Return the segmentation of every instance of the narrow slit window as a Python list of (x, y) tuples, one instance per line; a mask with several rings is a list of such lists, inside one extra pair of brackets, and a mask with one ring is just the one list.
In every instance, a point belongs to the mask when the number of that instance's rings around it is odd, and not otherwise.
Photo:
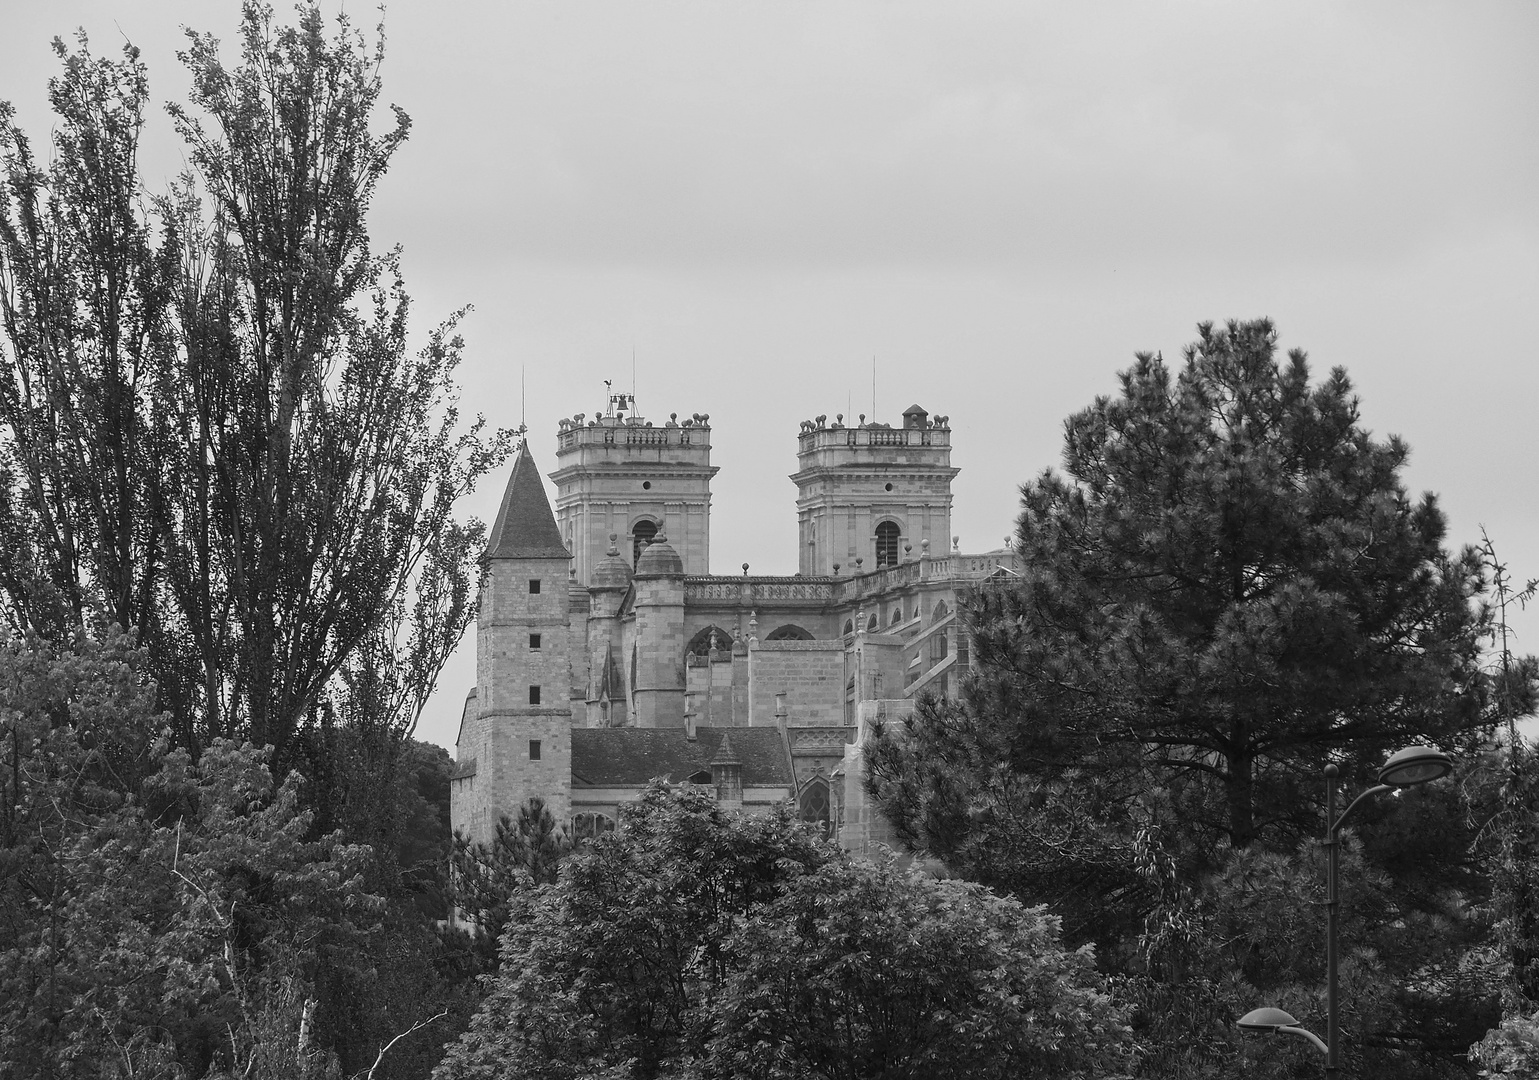
[(541, 648), (541, 635), (537, 633), (531, 633), (529, 636), (529, 649), (532, 651), (539, 651)]
[(542, 752), (541, 740), (529, 740), (529, 761), (541, 760)]
[(529, 688), (529, 705), (537, 705), (541, 704), (541, 687), (538, 685), (531, 685)]

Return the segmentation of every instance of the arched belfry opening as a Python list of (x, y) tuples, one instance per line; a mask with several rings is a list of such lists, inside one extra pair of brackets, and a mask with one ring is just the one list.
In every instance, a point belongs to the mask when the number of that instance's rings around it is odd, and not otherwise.
[(901, 538), (901, 530), (895, 522), (883, 521), (876, 527), (876, 564), (878, 568), (897, 565), (899, 560), (899, 546)]
[(632, 529), (633, 559), (633, 566), (638, 562), (642, 552), (654, 539), (658, 531), (657, 523), (648, 519), (643, 519), (636, 522)]

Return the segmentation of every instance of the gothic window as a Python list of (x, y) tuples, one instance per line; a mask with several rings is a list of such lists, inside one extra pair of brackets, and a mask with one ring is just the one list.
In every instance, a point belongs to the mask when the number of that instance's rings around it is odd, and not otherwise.
[(897, 565), (898, 561), (901, 532), (897, 524), (890, 521), (884, 521), (876, 528), (876, 564), (878, 568)]
[(878, 628), (878, 616), (874, 614), (868, 619), (867, 630), (869, 632), (875, 632)]
[(949, 609), (944, 601), (939, 601), (933, 610), (931, 620), (932, 623), (939, 622), (948, 615)]
[(574, 840), (578, 842), (589, 840), (615, 830), (615, 822), (613, 818), (605, 814), (594, 812), (583, 812), (575, 815), (573, 819), (572, 832)]
[(799, 799), (798, 816), (800, 820), (818, 824), (825, 836), (828, 832), (830, 821), (830, 812), (829, 789), (827, 780), (820, 777), (812, 779), (804, 786)]
[(891, 614), (890, 621), (890, 625), (896, 625), (901, 621), (902, 613), (901, 605), (894, 608)]
[(706, 656), (712, 651), (720, 651), (730, 648), (731, 637), (720, 628), (715, 626), (708, 626), (697, 633), (692, 637), (686, 650), (687, 655), (700, 656)]
[(850, 636), (854, 634), (855, 630), (853, 622), (850, 620), (846, 620), (843, 630), (843, 636)]
[(651, 543), (658, 530), (657, 523), (644, 519), (635, 523), (632, 530), (633, 548), (633, 564), (638, 561), (642, 552), (647, 545)]
[(792, 624), (786, 624), (770, 632), (766, 640), (770, 641), (785, 640), (814, 640), (814, 635), (800, 626)]
[(947, 635), (942, 632), (932, 636), (930, 640), (930, 658), (932, 663), (944, 660), (948, 651)]

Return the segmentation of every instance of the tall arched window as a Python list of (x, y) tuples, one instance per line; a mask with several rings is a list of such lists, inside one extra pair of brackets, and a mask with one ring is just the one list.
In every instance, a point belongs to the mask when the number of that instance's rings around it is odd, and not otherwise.
[(801, 793), (799, 800), (798, 816), (800, 820), (818, 824), (826, 837), (829, 829), (830, 817), (829, 786), (827, 780), (822, 778), (814, 778), (807, 783)]
[(644, 519), (635, 523), (632, 530), (633, 548), (633, 565), (638, 561), (641, 553), (647, 545), (651, 543), (658, 530), (657, 523)]
[(876, 527), (876, 564), (878, 568), (897, 565), (899, 560), (899, 544), (901, 532), (897, 524), (890, 521), (884, 521)]

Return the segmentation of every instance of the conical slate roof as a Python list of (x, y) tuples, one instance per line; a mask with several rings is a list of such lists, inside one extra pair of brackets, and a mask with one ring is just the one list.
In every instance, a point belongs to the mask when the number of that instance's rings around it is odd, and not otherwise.
[(485, 558), (569, 558), (570, 554), (563, 541), (537, 468), (526, 443), (517, 453), (506, 490), (486, 547)]
[(716, 752), (709, 762), (710, 765), (742, 765), (741, 761), (737, 756), (731, 744), (730, 732), (724, 732), (722, 739), (717, 748)]

